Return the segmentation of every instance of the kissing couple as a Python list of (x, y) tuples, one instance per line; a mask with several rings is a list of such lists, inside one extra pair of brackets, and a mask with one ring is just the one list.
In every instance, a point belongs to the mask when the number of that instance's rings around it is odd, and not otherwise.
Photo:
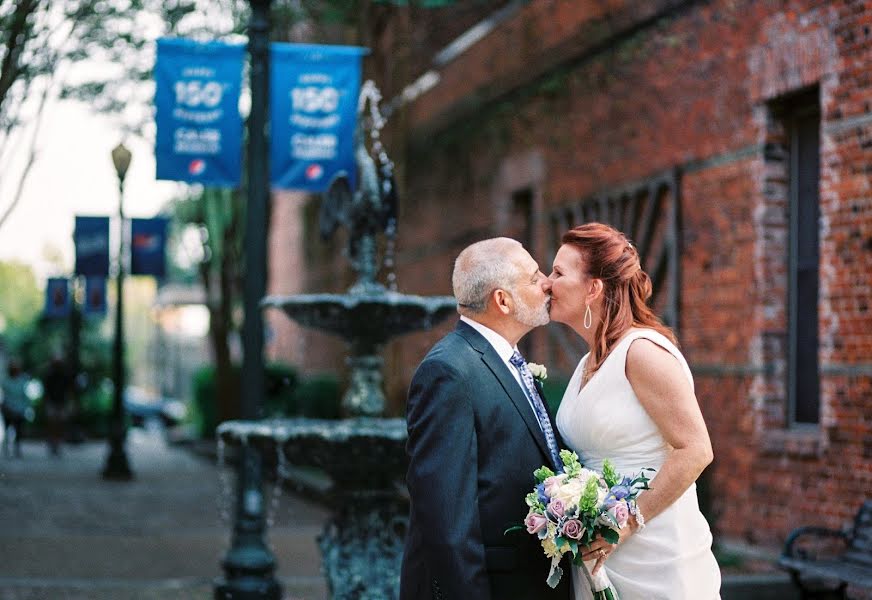
[[(711, 550), (712, 533), (698, 506), (695, 481), (713, 457), (710, 439), (695, 395), (692, 375), (672, 333), (648, 307), (652, 282), (641, 266), (638, 252), (622, 233), (601, 223), (587, 223), (565, 232), (548, 277), (520, 242), (507, 238), (487, 239), (466, 247), (455, 260), (452, 283), (460, 317), (455, 329), (434, 345), (415, 372), (408, 395), (407, 412), (409, 469), (406, 478), (412, 506), (401, 573), (400, 600), (454, 599), (499, 600), (581, 600), (593, 597), (585, 576), (565, 558), (562, 570), (572, 573), (553, 589), (546, 584), (550, 563), (535, 537), (523, 531), (506, 531), (521, 523), (527, 508), (523, 503), (534, 482), (532, 473), (543, 464), (560, 468), (559, 451), (573, 450), (586, 468), (601, 472), (606, 458), (625, 475), (651, 466), (657, 471), (613, 545), (601, 537), (580, 549), (584, 561), (595, 560), (594, 574), (604, 568), (621, 599), (719, 599), (720, 571)], [(580, 361), (569, 382), (556, 415), (551, 414), (535, 376), (543, 370), (526, 362), (516, 346), (528, 332), (553, 320), (573, 328), (590, 350)]]

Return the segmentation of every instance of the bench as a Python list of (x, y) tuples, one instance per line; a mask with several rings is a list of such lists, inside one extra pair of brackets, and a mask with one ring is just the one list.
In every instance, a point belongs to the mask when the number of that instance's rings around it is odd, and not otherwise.
[[(866, 500), (857, 514), (851, 531), (811, 526), (800, 527), (791, 532), (786, 541), (784, 550), (779, 560), (779, 566), (790, 572), (792, 579), (802, 592), (803, 598), (808, 598), (824, 593), (830, 598), (834, 592), (844, 598), (849, 585), (872, 590), (872, 501)], [(831, 552), (821, 555), (809, 549), (808, 544), (819, 544), (828, 541), (831, 550), (833, 541), (838, 541), (842, 549), (840, 553)]]

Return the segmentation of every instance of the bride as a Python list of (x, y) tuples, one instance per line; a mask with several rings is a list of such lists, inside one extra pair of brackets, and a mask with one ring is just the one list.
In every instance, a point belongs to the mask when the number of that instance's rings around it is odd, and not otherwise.
[[(580, 361), (565, 393), (555, 420), (564, 442), (577, 453), (586, 467), (601, 471), (605, 459), (609, 457), (618, 472), (629, 476), (648, 466), (657, 469), (648, 490), (638, 497), (638, 511), (621, 531), (618, 543), (613, 546), (600, 537), (583, 554), (583, 560), (597, 560), (594, 572), (603, 567), (622, 600), (645, 599), (718, 599), (721, 574), (711, 550), (712, 535), (698, 505), (695, 481), (713, 457), (708, 433), (694, 391), (692, 375), (670, 332), (645, 304), (652, 294), (651, 280), (641, 267), (638, 252), (619, 231), (600, 223), (589, 223), (565, 232), (549, 278), (551, 287), (551, 319), (571, 326), (587, 343), (591, 351)], [(575, 600), (589, 599), (592, 595), (585, 576), (573, 570)]]

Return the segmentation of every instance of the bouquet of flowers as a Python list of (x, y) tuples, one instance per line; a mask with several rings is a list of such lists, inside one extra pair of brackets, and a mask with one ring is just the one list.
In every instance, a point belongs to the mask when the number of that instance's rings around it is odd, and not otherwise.
[(641, 491), (648, 489), (649, 478), (644, 473), (654, 469), (644, 469), (635, 479), (617, 474), (609, 460), (604, 461), (602, 474), (583, 467), (574, 451), (562, 450), (559, 455), (564, 465), (564, 472), (557, 474), (544, 465), (533, 473), (538, 483), (526, 499), (529, 510), (524, 522), (528, 532), (537, 536), (547, 557), (552, 559), (547, 584), (553, 588), (559, 583), (562, 573), (559, 563), (564, 554), (571, 553), (575, 565), (580, 566), (587, 577), (595, 600), (617, 600), (618, 596), (604, 569), (600, 569), (595, 577), (590, 574), (596, 560), (582, 561), (582, 549), (599, 536), (613, 544), (618, 542), (620, 529), (625, 525), (630, 515), (636, 513), (636, 498)]

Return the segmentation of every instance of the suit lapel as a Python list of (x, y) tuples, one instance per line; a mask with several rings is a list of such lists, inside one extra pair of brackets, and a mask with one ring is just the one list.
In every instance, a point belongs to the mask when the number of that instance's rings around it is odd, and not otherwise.
[(544, 457), (548, 459), (545, 464), (551, 464), (550, 454), (545, 438), (528, 399), (519, 384), (503, 361), (488, 341), (473, 328), (460, 320), (456, 330), (475, 349), (481, 353), (482, 360), (499, 382), (523, 420), (540, 449)]

